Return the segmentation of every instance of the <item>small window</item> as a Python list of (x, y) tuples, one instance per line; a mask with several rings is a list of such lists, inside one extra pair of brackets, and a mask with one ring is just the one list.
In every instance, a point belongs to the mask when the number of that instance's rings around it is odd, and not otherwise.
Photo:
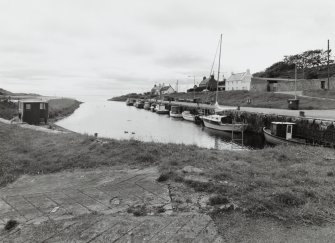
[(44, 103), (40, 103), (40, 110), (44, 110), (45, 108), (45, 104)]
[(25, 105), (26, 110), (30, 110), (31, 108), (31, 104), (26, 104), (26, 107)]

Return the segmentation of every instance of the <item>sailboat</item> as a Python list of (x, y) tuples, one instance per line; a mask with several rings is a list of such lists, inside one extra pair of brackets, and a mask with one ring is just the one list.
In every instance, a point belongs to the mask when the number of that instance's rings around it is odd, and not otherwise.
[(218, 77), (216, 94), (215, 111), (215, 115), (203, 116), (202, 119), (205, 127), (221, 131), (225, 131), (242, 132), (246, 130), (247, 126), (247, 124), (243, 123), (238, 123), (233, 120), (230, 116), (216, 114), (219, 112), (226, 110), (236, 110), (236, 108), (229, 108), (221, 107), (218, 103), (218, 86), (220, 74), (221, 51), (222, 41), (222, 35), (221, 33), (220, 40), (220, 52), (219, 56), (218, 73)]

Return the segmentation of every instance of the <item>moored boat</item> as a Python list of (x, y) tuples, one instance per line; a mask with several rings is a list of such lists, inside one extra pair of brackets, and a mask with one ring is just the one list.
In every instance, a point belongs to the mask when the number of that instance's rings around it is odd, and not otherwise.
[(153, 112), (157, 111), (155, 110), (156, 106), (156, 105), (157, 104), (153, 104), (150, 106), (150, 110)]
[(144, 105), (144, 102), (141, 100), (137, 100), (134, 104), (135, 107), (141, 109), (143, 109)]
[(183, 119), (187, 120), (188, 121), (195, 122), (195, 115), (191, 114), (191, 112), (189, 111), (183, 111), (182, 114)]
[(165, 105), (160, 104), (156, 105), (156, 106), (155, 110), (157, 114), (169, 114), (169, 110), (166, 109)]
[(126, 103), (127, 106), (133, 106), (134, 104), (134, 99), (130, 98), (127, 98)]
[(263, 131), (266, 142), (276, 145), (283, 144), (298, 144), (305, 145), (307, 144), (305, 139), (296, 138), (295, 135), (295, 123), (287, 122), (272, 122), (270, 128), (270, 129), (263, 128)]
[(144, 107), (142, 107), (146, 110), (150, 110), (151, 105), (150, 102), (146, 101), (144, 104)]
[(205, 127), (221, 131), (240, 132), (242, 132), (246, 130), (247, 126), (248, 125), (244, 123), (234, 122), (232, 118), (228, 116), (224, 115), (223, 115), (213, 114), (215, 115), (203, 116), (202, 119)]
[(181, 113), (181, 108), (178, 106), (171, 106), (171, 108), (170, 113), (169, 113), (171, 117), (176, 118), (181, 118), (183, 117)]

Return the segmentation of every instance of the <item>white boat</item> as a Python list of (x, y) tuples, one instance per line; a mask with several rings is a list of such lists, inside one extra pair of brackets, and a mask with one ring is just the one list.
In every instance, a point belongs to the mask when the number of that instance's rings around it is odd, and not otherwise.
[[(201, 118), (205, 127), (221, 131), (234, 132), (242, 132), (246, 130), (248, 124), (235, 122), (230, 116), (215, 114), (213, 115), (199, 117)], [(215, 113), (227, 110), (236, 109), (234, 108), (227, 107), (227, 108), (219, 106), (218, 101), (218, 86), (220, 74), (221, 49), (222, 41), (222, 35), (221, 33), (220, 40), (220, 53), (219, 57), (218, 74), (218, 79), (216, 87), (215, 109)]]
[(183, 117), (181, 113), (181, 108), (178, 106), (171, 106), (171, 109), (169, 115), (170, 113), (170, 117), (177, 118), (183, 118)]
[(158, 104), (158, 106), (157, 104), (155, 110), (157, 114), (169, 114), (169, 110), (166, 109), (165, 105)]
[(153, 112), (157, 111), (154, 109), (156, 108), (156, 104), (152, 104), (150, 108), (151, 111)]
[(183, 111), (182, 114), (183, 119), (187, 120), (188, 121), (195, 122), (195, 115), (191, 114), (190, 111)]
[(247, 124), (243, 123), (238, 123), (233, 121), (232, 118), (225, 115), (221, 115), (215, 114), (216, 115), (203, 116), (202, 119), (205, 127), (221, 131), (225, 131), (242, 132), (246, 130), (247, 126)]
[(307, 144), (305, 139), (301, 139), (297, 138), (294, 137), (294, 129), (295, 123), (287, 122), (272, 122), (271, 125), (270, 129), (263, 128), (263, 131), (266, 142), (276, 145), (283, 144), (298, 144), (305, 145)]
[(144, 104), (143, 108), (146, 110), (150, 110), (151, 105), (150, 102), (146, 101)]

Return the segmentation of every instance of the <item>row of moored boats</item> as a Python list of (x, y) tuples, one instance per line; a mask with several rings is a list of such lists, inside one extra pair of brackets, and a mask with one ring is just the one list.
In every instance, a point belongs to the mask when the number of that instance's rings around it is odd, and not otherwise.
[[(163, 104), (137, 99), (138, 100), (129, 98), (125, 103), (129, 106), (134, 106), (141, 109), (141, 108), (155, 112), (158, 114), (168, 114), (174, 118), (181, 118), (187, 121), (203, 124), (207, 128), (221, 131), (230, 132), (235, 132), (237, 133), (246, 131), (248, 124), (244, 122), (237, 122), (230, 116), (217, 113), (209, 115), (205, 115), (200, 112), (186, 110), (182, 111), (181, 107), (177, 106), (171, 106), (169, 110), (164, 104)], [(271, 122), (269, 130), (264, 127), (263, 130), (264, 137), (267, 142), (273, 144), (310, 144), (304, 139), (295, 136), (296, 132), (296, 124), (291, 122)]]
[(217, 114), (205, 115), (201, 112), (193, 110), (192, 111), (186, 110), (183, 111), (180, 106), (171, 106), (169, 110), (164, 104), (156, 103), (148, 101), (141, 100), (127, 99), (126, 104), (129, 106), (133, 105), (134, 106), (141, 109), (141, 108), (155, 112), (158, 114), (168, 114), (174, 118), (181, 118), (188, 121), (198, 123), (202, 123), (205, 127), (216, 130), (230, 132), (242, 132), (246, 130), (247, 124), (243, 122), (236, 122), (229, 116), (221, 114)]

